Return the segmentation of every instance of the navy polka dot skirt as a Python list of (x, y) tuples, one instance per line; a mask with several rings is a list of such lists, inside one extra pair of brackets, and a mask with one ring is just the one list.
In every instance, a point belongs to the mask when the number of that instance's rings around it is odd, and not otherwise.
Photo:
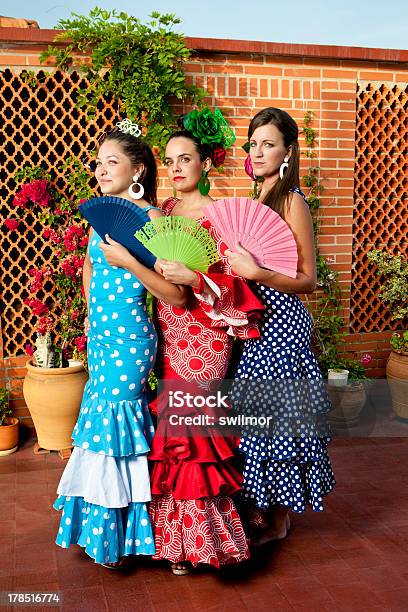
[(312, 322), (309, 314), (297, 295), (283, 293), (257, 283), (253, 288), (266, 307), (260, 339), (247, 341), (237, 370), (233, 393), (233, 403), (243, 414), (271, 416), (267, 431), (244, 429), (239, 448), (244, 458), (244, 476), (242, 493), (243, 499), (266, 511), (276, 504), (284, 505), (296, 512), (302, 512), (309, 506), (316, 511), (323, 511), (322, 498), (333, 489), (335, 482), (327, 451), (327, 445), (330, 439), (325, 417), (330, 405), (319, 367), (310, 347)]

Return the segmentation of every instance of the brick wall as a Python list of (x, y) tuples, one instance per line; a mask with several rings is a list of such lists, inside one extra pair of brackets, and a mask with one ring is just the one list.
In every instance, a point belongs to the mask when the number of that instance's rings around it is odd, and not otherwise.
[[(215, 196), (247, 195), (250, 186), (242, 166), (245, 155), (240, 146), (246, 141), (246, 132), (250, 117), (265, 106), (278, 106), (288, 111), (301, 126), (306, 110), (314, 111), (316, 118), (314, 125), (319, 134), (316, 146), (325, 191), (322, 198), (320, 247), (322, 254), (334, 259), (333, 268), (340, 272), (343, 313), (349, 329), (350, 317), (350, 291), (353, 281), (353, 238), (356, 96), (357, 83), (385, 83), (389, 85), (399, 84), (405, 88), (408, 81), (408, 51), (267, 43), (208, 39), (187, 39), (188, 45), (195, 50), (193, 57), (185, 67), (188, 80), (199, 86), (204, 86), (210, 94), (209, 104), (220, 106), (237, 133), (237, 145), (227, 159), (225, 174), (219, 175), (213, 172), (211, 193)], [(35, 70), (44, 69), (38, 62), (38, 53), (51, 42), (55, 32), (48, 30), (20, 30), (3, 27), (0, 31), (0, 71), (8, 67), (17, 73), (24, 69)], [(346, 339), (347, 348), (359, 354), (369, 351), (374, 357), (369, 373), (372, 377), (384, 375), (386, 360), (389, 353), (388, 343), (391, 331), (374, 331), (369, 333), (349, 334)], [(3, 363), (3, 374), (9, 382), (17, 415), (27, 417), (21, 390), (26, 356), (5, 356), (0, 353)], [(161, 168), (159, 195), (161, 200), (169, 195), (164, 172)], [(302, 171), (306, 170), (306, 160), (302, 159)]]

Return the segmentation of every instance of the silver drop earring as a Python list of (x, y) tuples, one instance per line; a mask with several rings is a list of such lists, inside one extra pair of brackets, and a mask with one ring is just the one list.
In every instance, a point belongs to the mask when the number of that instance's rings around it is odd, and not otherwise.
[[(137, 200), (143, 198), (144, 194), (144, 188), (142, 184), (138, 182), (141, 173), (138, 173), (133, 176), (133, 183), (129, 186), (128, 191), (129, 196), (133, 199)], [(137, 189), (136, 193), (135, 189)]]
[(280, 179), (283, 179), (284, 174), (286, 171), (288, 167), (289, 155), (286, 155), (282, 164), (280, 165), (279, 172)]

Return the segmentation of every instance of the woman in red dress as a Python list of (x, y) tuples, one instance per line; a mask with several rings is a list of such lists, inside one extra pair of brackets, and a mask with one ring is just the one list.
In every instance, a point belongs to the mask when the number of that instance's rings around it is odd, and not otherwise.
[[(200, 136), (184, 129), (173, 134), (166, 147), (165, 164), (173, 188), (181, 194), (181, 198), (168, 198), (161, 207), (166, 215), (178, 215), (193, 219), (207, 229), (218, 246), (219, 260), (204, 274), (191, 270), (179, 262), (160, 260), (158, 264), (164, 277), (174, 283), (192, 287), (185, 308), (174, 308), (159, 299), (156, 310), (159, 338), (159, 376), (165, 381), (188, 381), (189, 390), (196, 390), (206, 382), (224, 378), (229, 364), (234, 336), (244, 339), (259, 337), (257, 322), (263, 309), (262, 305), (243, 281), (232, 272), (224, 253), (227, 247), (203, 214), (203, 208), (212, 201), (208, 194), (208, 173), (214, 160), (216, 164), (223, 161), (222, 147), (205, 143), (205, 133), (201, 132)], [(185, 428), (180, 435), (168, 424), (168, 402), (163, 391), (153, 407), (158, 413), (158, 430), (154, 438), (150, 455), (152, 496), (150, 511), (155, 538), (156, 554), (153, 558), (170, 560), (173, 573), (180, 575), (188, 572), (200, 562), (217, 567), (223, 564), (243, 561), (249, 557), (247, 539), (232, 497), (241, 487), (242, 476), (234, 466), (234, 451), (238, 442), (235, 438), (214, 435), (209, 427), (205, 435), (194, 435), (192, 429)], [(225, 139), (220, 138), (217, 144), (226, 146)], [(188, 115), (182, 120), (188, 125)]]

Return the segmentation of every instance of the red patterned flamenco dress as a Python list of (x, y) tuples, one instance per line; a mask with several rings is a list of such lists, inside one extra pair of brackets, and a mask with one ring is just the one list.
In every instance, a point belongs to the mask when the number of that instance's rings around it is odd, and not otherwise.
[[(239, 439), (212, 434), (209, 427), (206, 435), (193, 436), (193, 428), (179, 435), (169, 426), (165, 414), (168, 404), (163, 391), (151, 408), (158, 411), (159, 425), (150, 451), (152, 500), (149, 508), (155, 539), (156, 554), (153, 559), (166, 559), (173, 563), (188, 561), (195, 565), (203, 563), (215, 566), (242, 561), (249, 557), (248, 544), (239, 515), (231, 496), (241, 490), (242, 475), (234, 466), (234, 452)], [(203, 217), (197, 221), (208, 230), (217, 244), (221, 260), (211, 266), (208, 272), (200, 277), (199, 287), (192, 293), (185, 308), (175, 308), (161, 301), (157, 302), (157, 316), (159, 339), (159, 377), (164, 380), (189, 380), (189, 388), (199, 388), (204, 382), (224, 378), (229, 364), (234, 336), (244, 339), (260, 337), (257, 324), (263, 310), (262, 303), (254, 296), (243, 280), (233, 274), (223, 254), (227, 248), (207, 219)], [(170, 198), (161, 205), (165, 214), (170, 214), (178, 200)]]

